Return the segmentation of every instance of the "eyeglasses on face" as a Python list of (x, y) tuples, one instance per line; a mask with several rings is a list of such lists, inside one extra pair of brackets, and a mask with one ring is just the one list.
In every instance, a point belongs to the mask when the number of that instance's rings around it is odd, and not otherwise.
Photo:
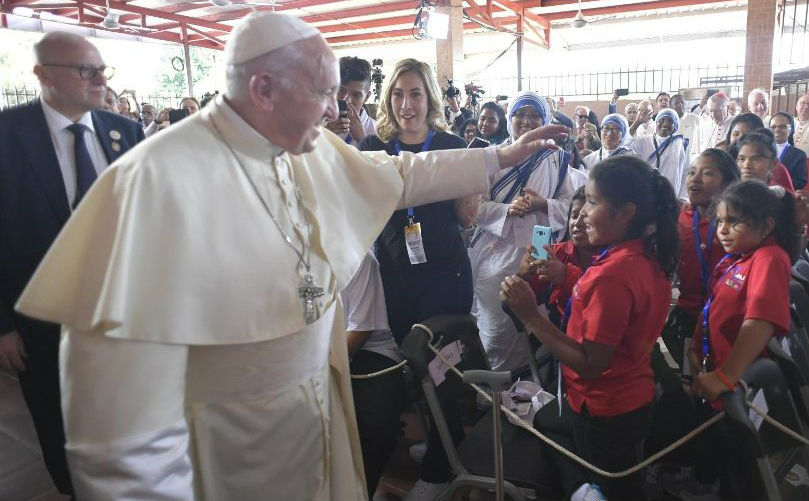
[(619, 134), (621, 133), (621, 129), (617, 127), (613, 126), (606, 126), (601, 128), (604, 134), (614, 133), (615, 134)]
[(588, 119), (589, 117), (588, 115), (584, 114), (576, 114), (576, 116), (580, 119)]
[(83, 80), (93, 80), (99, 73), (106, 79), (111, 79), (114, 75), (115, 71), (114, 67), (104, 65), (97, 67), (89, 64), (73, 65), (65, 64), (47, 63), (40, 66), (47, 66), (71, 68), (78, 70), (80, 78)]

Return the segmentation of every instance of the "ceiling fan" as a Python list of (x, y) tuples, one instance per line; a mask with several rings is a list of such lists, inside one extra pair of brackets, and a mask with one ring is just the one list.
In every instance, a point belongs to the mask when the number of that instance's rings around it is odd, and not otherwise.
[(605, 17), (606, 18), (590, 19), (586, 18), (582, 13), (581, 0), (578, 0), (578, 10), (576, 14), (570, 23), (571, 27), (576, 28), (583, 28), (594, 22), (608, 20), (617, 18), (617, 16)]

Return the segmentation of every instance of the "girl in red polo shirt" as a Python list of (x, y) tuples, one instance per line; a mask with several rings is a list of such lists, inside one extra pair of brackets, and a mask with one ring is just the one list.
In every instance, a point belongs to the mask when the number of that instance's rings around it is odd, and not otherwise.
[[(723, 392), (732, 390), (749, 365), (762, 354), (769, 339), (774, 335), (783, 335), (789, 327), (789, 288), (791, 257), (797, 255), (798, 239), (794, 197), (780, 187), (769, 188), (759, 181), (742, 181), (730, 187), (719, 196), (716, 213), (717, 235), (726, 255), (714, 269), (709, 293), (694, 335), (694, 348), (687, 353), (697, 375), (692, 386), (693, 392), (711, 402), (713, 409), (722, 408), (718, 398)], [(713, 457), (722, 457), (723, 461), (712, 464), (699, 463), (701, 478), (719, 475), (721, 499), (760, 499), (765, 493), (757, 475), (751, 473), (755, 468), (750, 453), (721, 425), (711, 429), (704, 444)], [(713, 412), (710, 408), (698, 408), (703, 419)]]
[(586, 200), (584, 187), (580, 187), (572, 197), (568, 216), (566, 232), (562, 242), (547, 246), (549, 260), (534, 260), (531, 255), (534, 247), (528, 247), (521, 261), (519, 275), (530, 284), (537, 298), (547, 305), (549, 317), (555, 324), (559, 325), (572, 290), (582, 273), (590, 264), (595, 256), (599, 253), (599, 248), (590, 245), (586, 234), (584, 221), (580, 214)]
[(713, 402), (723, 392), (732, 390), (751, 362), (761, 355), (771, 336), (785, 334), (789, 326), (789, 286), (791, 262), (798, 250), (799, 240), (795, 218), (795, 198), (780, 188), (768, 189), (763, 183), (756, 181), (744, 181), (730, 187), (720, 196), (717, 208), (717, 236), (727, 254), (713, 271), (711, 292), (702, 311), (699, 334), (704, 339), (688, 354), (701, 370), (693, 385), (694, 392)]
[(678, 267), (679, 284), (679, 294), (676, 307), (671, 311), (662, 337), (674, 359), (683, 369), (683, 374), (690, 374), (688, 368), (683, 366), (685, 352), (691, 345), (691, 339), (699, 314), (707, 296), (707, 286), (712, 271), (725, 253), (715, 234), (716, 223), (710, 209), (713, 203), (728, 185), (739, 179), (739, 171), (734, 160), (726, 153), (720, 150), (711, 148), (699, 155), (687, 173), (686, 184), (690, 206), (681, 212), (678, 221), (680, 256)]
[[(643, 441), (648, 435), (651, 423), (654, 383), (650, 363), (652, 349), (665, 322), (671, 296), (670, 278), (677, 265), (677, 217), (679, 205), (669, 182), (640, 158), (619, 155), (603, 161), (593, 168), (586, 186), (586, 202), (582, 212), (589, 244), (604, 248), (576, 284), (571, 297), (566, 334), (537, 313), (535, 296), (528, 283), (516, 276), (507, 277), (502, 286), (502, 298), (562, 365), (566, 398), (561, 405), (562, 419), (553, 419), (555, 413), (542, 408), (535, 419), (535, 426), (559, 439), (568, 436), (565, 445), (594, 464), (608, 471), (620, 471), (640, 462)], [(556, 453), (551, 453), (565, 488), (575, 500), (590, 495), (595, 474), (582, 470)], [(617, 479), (599, 479), (606, 497), (612, 499), (637, 499), (643, 497), (644, 486), (639, 474)]]

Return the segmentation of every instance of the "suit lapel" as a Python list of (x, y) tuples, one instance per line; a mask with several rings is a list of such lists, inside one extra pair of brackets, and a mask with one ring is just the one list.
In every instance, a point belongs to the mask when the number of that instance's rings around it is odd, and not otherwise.
[(65, 189), (64, 181), (45, 117), (40, 103), (38, 100), (31, 105), (31, 111), (22, 122), (20, 130), (20, 141), (30, 160), (31, 168), (46, 194), (49, 201), (57, 216), (62, 223), (66, 222), (70, 214), (67, 195)]
[(112, 144), (110, 134), (111, 130), (108, 124), (99, 114), (92, 110), (91, 115), (95, 131), (103, 150), (108, 163), (110, 164), (120, 156), (121, 150), (120, 148), (117, 152), (112, 149)]

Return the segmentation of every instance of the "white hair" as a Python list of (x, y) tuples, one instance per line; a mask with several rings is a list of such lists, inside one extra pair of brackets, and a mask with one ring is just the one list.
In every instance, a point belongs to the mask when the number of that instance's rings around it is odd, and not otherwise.
[(309, 39), (303, 39), (271, 51), (239, 64), (226, 66), (226, 94), (229, 98), (237, 100), (247, 100), (249, 96), (249, 86), (251, 77), (258, 73), (272, 73), (279, 78), (283, 85), (288, 84), (288, 79), (283, 77), (289, 76), (290, 72), (298, 71), (304, 58), (305, 51), (301, 44)]
[(752, 90), (751, 90), (749, 94), (748, 93), (747, 101), (749, 106), (752, 105), (752, 101), (755, 95), (760, 94), (762, 94), (765, 98), (765, 100), (769, 101), (769, 96), (767, 92), (763, 89), (761, 88), (756, 88)]

